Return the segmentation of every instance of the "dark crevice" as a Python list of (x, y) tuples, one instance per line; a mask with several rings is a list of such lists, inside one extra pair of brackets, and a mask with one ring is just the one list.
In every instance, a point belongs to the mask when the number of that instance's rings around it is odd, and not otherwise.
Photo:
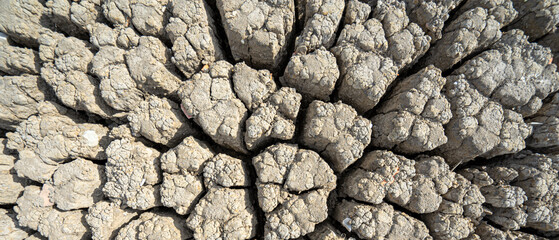
[[(34, 50), (38, 52), (39, 50), (38, 46), (36, 47), (31, 46), (23, 44), (15, 40), (14, 39), (13, 37), (5, 33), (7, 41), (10, 46), (22, 48), (30, 49)], [(8, 75), (10, 74), (6, 74), (4, 75)]]
[[(289, 38), (287, 38), (286, 44), (286, 53), (285, 55), (278, 64), (277, 70), (273, 71), (273, 74), (279, 76), (283, 76), (284, 73), (287, 66), (290, 61), (291, 57), (295, 55), (295, 48), (297, 36), (298, 38), (304, 29), (304, 25), (306, 25), (306, 23), (301, 24), (297, 17), (299, 13), (299, 9), (295, 7), (294, 18), (294, 22), (292, 26), (292, 30)], [(301, 20), (304, 21), (304, 19)]]
[(337, 45), (338, 41), (345, 26), (346, 26), (345, 21), (347, 6), (347, 1), (342, 12), (342, 15), (339, 23), (336, 29), (336, 31), (334, 43), (328, 50), (329, 50)]
[(528, 227), (522, 227), (516, 231), (520, 232), (537, 236), (542, 238), (546, 238), (555, 237), (559, 236), (559, 233), (554, 233), (556, 234), (542, 232), (536, 229)]
[(364, 205), (373, 206), (377, 205), (379, 204), (374, 204), (364, 201), (359, 200), (349, 197), (341, 197), (339, 201), (344, 200), (348, 201), (353, 202)]
[(503, 227), (497, 223), (486, 217), (484, 217), (483, 220), (484, 221), (489, 225), (495, 228), (504, 232), (509, 231), (519, 232), (532, 235), (546, 239), (550, 237), (551, 236), (546, 236), (546, 234), (536, 229), (527, 227), (521, 227), (520, 229), (516, 230), (509, 230)]
[(261, 146), (252, 150), (251, 151), (251, 159), (259, 154), (263, 152), (269, 147), (280, 144), (293, 144), (298, 145), (298, 142), (294, 139), (297, 139), (295, 137), (290, 140), (272, 139), (271, 139)]
[(404, 79), (404, 77), (398, 76), (396, 79), (389, 84), (385, 92), (381, 97), (376, 105), (371, 109), (362, 114), (362, 116), (368, 119), (370, 119), (374, 116), (378, 114), (381, 107), (390, 97), (391, 93), (395, 87), (396, 86)]
[[(436, 42), (431, 42), (429, 48), (425, 54), (420, 58), (410, 67), (406, 70), (399, 74), (404, 77), (408, 77), (409, 76), (432, 64), (426, 61), (429, 56), (431, 51), (436, 44), (440, 44), (442, 38), (435, 41)], [(444, 38), (445, 32), (450, 24), (454, 21), (464, 12), (461, 8), (465, 5), (468, 0), (464, 0), (457, 6), (448, 13), (449, 17), (446, 21), (441, 32), (441, 33)], [(454, 69), (462, 65), (462, 62), (465, 62), (465, 58), (453, 66), (452, 70), (452, 71), (448, 70), (443, 73), (445, 77), (450, 74)]]
[[(503, 155), (497, 156), (493, 158), (489, 158), (477, 157), (473, 160), (461, 163), (461, 164), (455, 167), (454, 171), (457, 172), (464, 169), (470, 168), (474, 168), (482, 166), (487, 166), (493, 163), (495, 163), (505, 159), (511, 158), (514, 154), (507, 154)], [(450, 166), (451, 168), (455, 166)]]
[(392, 206), (394, 209), (406, 214), (422, 222), (423, 222), (421, 214), (415, 213), (407, 209), (389, 201), (388, 201), (385, 197), (384, 202)]
[[(317, 153), (324, 161), (329, 167), (329, 168), (333, 170), (335, 175), (337, 176), (343, 173), (344, 172), (346, 172), (347, 168), (342, 171), (343, 172), (338, 172), (335, 170), (336, 168), (331, 158), (325, 155), (325, 150), (319, 151), (313, 148), (309, 147), (307, 148)], [(302, 145), (305, 146), (307, 145)]]
[(517, 9), (515, 7), (515, 11), (516, 9), (518, 13), (518, 16), (514, 19), (507, 25), (502, 28), (503, 33), (504, 32), (507, 32), (511, 30), (516, 30), (514, 29), (522, 30), (517, 28), (519, 27), (514, 26), (516, 25), (516, 24), (522, 21), (525, 16), (532, 12), (533, 11), (523, 12), (525, 13), (521, 15), (521, 12)]
[[(540, 37), (532, 40), (529, 40), (529, 42), (538, 43), (539, 45), (539, 41), (540, 41), (549, 35), (554, 33), (554, 31), (549, 31), (551, 32), (548, 32)], [(501, 30), (504, 32), (507, 32), (503, 30)]]
[(107, 161), (107, 159), (96, 159), (80, 156), (76, 156), (78, 157), (70, 157), (59, 162), (56, 162), (60, 165), (69, 163), (74, 161), (78, 158), (80, 158), (91, 162), (97, 165), (106, 165)]
[[(314, 187), (306, 190), (301, 191), (297, 191), (289, 190), (288, 191), (290, 194), (297, 195), (299, 196), (307, 194), (313, 191), (316, 191), (324, 188), (320, 187), (319, 185), (318, 187)], [(287, 173), (286, 176), (288, 175)]]
[(218, 38), (220, 46), (224, 55), (224, 59), (230, 63), (236, 63), (229, 45), (228, 38), (222, 22), (221, 16), (216, 4), (215, 1), (209, 1), (205, 0), (206, 5), (211, 8), (206, 10), (210, 13), (209, 20), (214, 22), (213, 24), (216, 36)]
[[(62, 16), (55, 16), (47, 14), (42, 14), (40, 18), (40, 22), (43, 23), (42, 26), (51, 30), (62, 34), (66, 37), (74, 37), (85, 42), (89, 43), (89, 33), (81, 28), (77, 25), (72, 22), (70, 18), (71, 16), (67, 19)], [(61, 27), (58, 25), (65, 25), (65, 27)]]
[[(340, 99), (338, 99), (338, 94), (342, 81), (343, 77), (342, 70), (342, 62), (336, 56), (336, 65), (340, 74), (339, 78), (336, 80), (335, 84), (334, 89), (330, 95), (329, 94), (329, 98), (330, 102), (336, 102)], [(346, 17), (347, 2), (346, 2), (339, 25), (337, 29), (334, 44), (329, 50), (331, 53), (332, 51), (331, 49), (337, 46), (340, 36), (346, 25), (344, 23), (345, 15)]]
[(7, 129), (0, 128), (0, 138), (6, 138), (6, 133), (11, 132), (9, 131), (11, 130)]
[(462, 0), (464, 1), (460, 2), (458, 6), (457, 6), (448, 13), (449, 16), (445, 23), (441, 32), (443, 35), (450, 24), (448, 23), (451, 23), (459, 17), (465, 10), (462, 10), (462, 9), (466, 4), (468, 1), (472, 1), (470, 0)]
[(528, 150), (534, 153), (545, 154), (558, 154), (559, 152), (559, 146), (552, 146), (548, 147), (536, 148), (528, 146), (526, 146), (525, 150)]
[(251, 180), (251, 185), (248, 190), (251, 194), (250, 195), (251, 204), (254, 206), (255, 213), (256, 211), (257, 222), (255, 239), (264, 239), (264, 229), (266, 221), (265, 214), (259, 204), (258, 197), (257, 179), (258, 177), (256, 169), (252, 163), (252, 157), (251, 157), (248, 164), (247, 164), (249, 172), (249, 176)]
[(143, 143), (148, 147), (154, 148), (155, 149), (161, 153), (163, 153), (167, 152), (170, 148), (167, 146), (163, 144), (154, 142), (142, 136), (136, 136), (134, 137), (141, 138), (145, 141), (140, 141)]
[(339, 93), (342, 83), (344, 80), (345, 75), (342, 68), (342, 65), (344, 65), (340, 59), (336, 56), (336, 63), (338, 70), (340, 74), (338, 79), (336, 80), (335, 84), (334, 89), (330, 95), (329, 96), (329, 101), (327, 102), (336, 102), (341, 101), (339, 98)]
[(489, 50), (494, 43), (492, 43), (488, 45), (488, 46), (481, 49), (477, 49), (460, 60), (460, 61), (455, 64), (450, 68), (444, 71), (443, 71), (442, 75), (443, 77), (447, 77), (453, 73), (454, 71), (458, 69), (465, 63), (481, 54), (487, 50)]
[(306, 117), (308, 110), (308, 105), (311, 103), (302, 102), (300, 108), (297, 118), (295, 122), (295, 131), (293, 139), (297, 145), (298, 144), (304, 146), (302, 139), (304, 133), (304, 129)]
[(329, 217), (324, 221), (330, 223), (334, 228), (342, 233), (342, 237), (343, 237), (346, 239), (352, 238), (357, 239), (361, 239), (356, 233), (348, 231), (342, 224), (342, 223), (339, 222), (330, 217)]
[[(175, 76), (183, 82), (187, 81), (189, 79), (171, 59), (169, 59), (169, 64), (162, 63), (166, 66), (165, 67), (171, 74)], [(166, 97), (167, 98), (173, 101), (179, 100), (178, 99), (176, 92), (175, 93), (171, 95)], [(175, 52), (172, 51), (172, 47), (166, 46), (171, 52), (171, 56), (174, 57)], [(196, 73), (200, 72), (203, 66), (201, 66), (194, 72)], [(171, 64), (171, 67), (167, 66)]]
[(12, 204), (8, 204), (0, 205), (0, 209), (3, 209), (11, 211), (13, 208), (14, 207), (18, 204), (14, 203)]
[[(386, 197), (383, 201), (383, 203), (385, 203), (391, 206), (396, 210), (414, 218), (422, 222), (421, 214), (419, 214), (412, 212), (407, 209), (396, 204), (386, 200)], [(364, 201), (359, 200), (349, 197), (345, 197), (341, 199), (355, 202), (360, 204), (372, 206), (376, 206), (380, 204), (374, 204)]]
[(219, 188), (220, 187), (231, 189), (249, 189), (249, 187), (247, 186), (223, 186), (218, 184)]

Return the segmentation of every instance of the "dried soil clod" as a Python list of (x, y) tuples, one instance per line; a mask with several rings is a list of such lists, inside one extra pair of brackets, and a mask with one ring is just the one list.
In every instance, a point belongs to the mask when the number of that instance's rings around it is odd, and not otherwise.
[(441, 76), (441, 71), (431, 65), (421, 70), (417, 73), (400, 81), (388, 96), (385, 102), (379, 106), (377, 114), (371, 118), (373, 126), (372, 131), (372, 145), (378, 147), (392, 149), (407, 154), (414, 154), (432, 150), (446, 143), (447, 141), (443, 126), (449, 122), (452, 116), (450, 104), (441, 91), (447, 80)]
[(294, 0), (251, 0), (247, 1), (237, 0), (216, 0), (216, 4), (221, 16), (223, 26), (225, 30), (231, 51), (236, 61), (245, 61), (252, 67), (278, 70), (279, 64), (287, 55), (287, 46), (293, 37), (292, 32), (294, 27), (295, 15), (295, 9)]
[(115, 239), (118, 240), (131, 240), (135, 239), (142, 240), (154, 239), (155, 238), (167, 240), (182, 239), (187, 239), (192, 237), (192, 233), (185, 226), (184, 220), (174, 213), (160, 212), (155, 211), (151, 212), (146, 212), (141, 214), (138, 219), (133, 220), (121, 229)]
[(372, 125), (371, 121), (362, 117), (351, 107), (340, 102), (334, 103), (327, 103), (316, 100), (309, 105), (305, 119), (305, 124), (301, 141), (305, 145), (324, 155), (331, 164), (336, 172), (341, 172), (354, 162), (361, 157), (365, 148), (371, 142), (371, 132)]
[(299, 148), (295, 145), (289, 144), (276, 144), (266, 148), (263, 152), (252, 159), (258, 178), (256, 184), (258, 191), (258, 202), (266, 217), (264, 239), (291, 239), (303, 236), (315, 230), (315, 225), (325, 220), (329, 211), (326, 204), (329, 193), (336, 187), (336, 177), (326, 162), (314, 151)]
[(232, 72), (234, 66), (225, 61), (219, 61), (209, 66), (209, 68), (194, 75), (190, 80), (183, 83), (179, 91), (179, 96), (182, 101), (181, 106), (184, 110), (186, 116), (191, 116), (194, 120), (202, 129), (207, 134), (217, 143), (242, 153), (248, 153), (245, 146), (242, 133), (247, 115), (247, 109), (241, 100), (236, 96), (231, 82)]
[(160, 152), (155, 149), (146, 146), (142, 143), (127, 139), (116, 139), (106, 149), (108, 160), (106, 166), (107, 183), (103, 187), (103, 193), (113, 201), (123, 204), (134, 209), (143, 210), (149, 209), (161, 205), (160, 192), (160, 184), (162, 180), (160, 169)]
[(348, 231), (355, 232), (360, 238), (367, 239), (376, 239), (380, 238), (387, 239), (432, 239), (427, 228), (424, 223), (419, 220), (409, 216), (402, 212), (393, 209), (391, 205), (384, 203), (376, 205), (369, 205), (358, 203), (351, 201), (344, 200), (337, 206), (334, 214), (334, 218), (345, 226)]
[(193, 127), (191, 121), (186, 119), (180, 109), (178, 104), (165, 98), (159, 98), (155, 96), (150, 96), (144, 101), (140, 102), (138, 106), (128, 115), (128, 119), (130, 122), (130, 126), (133, 134), (141, 135), (154, 142), (163, 144), (169, 146), (175, 146), (187, 136), (194, 135), (198, 135), (197, 131)]

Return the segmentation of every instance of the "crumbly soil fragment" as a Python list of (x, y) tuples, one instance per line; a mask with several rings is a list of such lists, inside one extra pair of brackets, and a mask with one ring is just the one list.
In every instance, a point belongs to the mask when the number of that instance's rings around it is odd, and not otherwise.
[(447, 143), (439, 147), (441, 154), (452, 167), (462, 163), (470, 161), (479, 156), (490, 158), (494, 156), (510, 153), (518, 152), (526, 146), (524, 140), (528, 137), (532, 131), (532, 127), (524, 122), (521, 115), (514, 111), (508, 109), (504, 109), (502, 105), (484, 96), (469, 82), (464, 77), (464, 75), (452, 75), (447, 78), (447, 84), (445, 88), (445, 94), (451, 105), (453, 117), (445, 127), (445, 132), (448, 139)]
[(40, 70), (39, 60), (39, 56), (38, 52), (28, 48), (23, 48), (15, 46), (10, 45), (7, 40), (0, 40), (0, 71), (12, 75), (21, 75), (25, 74), (38, 75)]
[(543, 240), (548, 239), (542, 237), (518, 231), (504, 230), (498, 229), (486, 223), (488, 222), (481, 222), (476, 228), (476, 234), (479, 239), (490, 239), (503, 240), (514, 239), (537, 240)]
[(336, 177), (333, 171), (323, 159), (314, 151), (303, 149), (299, 149), (297, 145), (287, 144), (277, 144), (269, 147), (252, 159), (258, 178), (256, 184), (258, 191), (258, 201), (260, 208), (264, 211), (267, 221), (264, 228), (264, 239), (291, 239), (303, 236), (315, 230), (315, 225), (325, 220), (328, 214), (327, 201), (329, 193), (336, 187)]
[(204, 184), (207, 189), (206, 194), (199, 200), (186, 221), (187, 226), (193, 231), (193, 235), (195, 239), (247, 239), (255, 237), (257, 229), (257, 211), (254, 205), (256, 200), (248, 188), (254, 183), (250, 182), (248, 163), (240, 159), (224, 154), (218, 154), (206, 162), (203, 171)]
[(3, 96), (0, 100), (0, 128), (14, 131), (20, 123), (26, 120), (31, 116), (40, 112), (40, 103), (46, 100), (50, 100), (52, 97), (44, 80), (38, 76), (25, 74), (20, 76), (0, 76), (0, 95)]
[(203, 196), (204, 188), (202, 173), (206, 162), (214, 157), (214, 152), (210, 149), (206, 143), (192, 137), (187, 137), (178, 145), (161, 156), (161, 168), (163, 171), (163, 182), (161, 186), (161, 201), (164, 206), (174, 208), (177, 213), (183, 215), (188, 214), (195, 205), (198, 199)]
[(469, 55), (481, 50), (485, 49), (490, 45), (501, 38), (502, 34), (500, 30), (501, 24), (490, 14), (486, 8), (480, 7), (476, 7), (465, 12), (447, 26), (444, 30), (443, 37), (432, 46), (427, 54), (426, 62), (434, 65), (444, 71), (449, 69), (456, 64)]
[(201, 69), (204, 65), (209, 64), (224, 58), (224, 54), (221, 48), (215, 25), (214, 14), (205, 0), (197, 0), (193, 1), (187, 0), (175, 0), (170, 2), (171, 14), (169, 22), (165, 28), (167, 35), (173, 43), (172, 49), (173, 53), (172, 61), (186, 77), (190, 77)]
[(160, 184), (162, 180), (160, 169), (160, 158), (161, 153), (157, 150), (146, 146), (142, 143), (129, 139), (118, 139), (111, 142), (106, 150), (108, 159), (106, 166), (106, 173), (107, 181), (103, 188), (104, 194), (114, 202), (121, 203), (133, 209), (144, 210), (152, 208), (161, 205), (160, 188)]
[(184, 215), (189, 214), (185, 225), (192, 230), (196, 239), (247, 239), (255, 236), (256, 215), (248, 187), (252, 185), (249, 176), (248, 164), (239, 159), (223, 154), (215, 154), (206, 143), (188, 136), (182, 143), (162, 155), (161, 160), (163, 172), (163, 183), (160, 188), (163, 206), (173, 207), (178, 214)]
[(107, 22), (103, 14), (102, 3), (104, 1), (98, 0), (81, 0), (79, 1), (72, 1), (70, 9), (70, 18), (71, 22), (84, 31), (88, 31), (92, 26), (99, 22), (103, 23)]
[(395, 151), (407, 154), (414, 154), (432, 150), (446, 143), (448, 138), (445, 135), (443, 126), (449, 122), (452, 116), (450, 108), (450, 104), (441, 91), (446, 82), (445, 78), (441, 76), (441, 71), (431, 65), (421, 70), (417, 73), (400, 81), (387, 97), (384, 103), (379, 106), (377, 113), (371, 120), (373, 125), (372, 132), (372, 145), (378, 147), (392, 149), (394, 147)]
[(26, 239), (30, 235), (28, 231), (24, 230), (18, 223), (15, 215), (13, 211), (11, 211), (4, 209), (0, 209), (0, 225), (3, 227), (0, 230), (0, 238), (5, 239), (10, 239), (19, 240)]
[(179, 96), (182, 101), (181, 108), (188, 119), (192, 118), (203, 130), (207, 134), (217, 143), (242, 153), (247, 153), (242, 134), (244, 123), (247, 117), (247, 109), (241, 100), (235, 95), (233, 87), (231, 83), (232, 71), (234, 66), (225, 61), (218, 61), (196, 74), (188, 81), (184, 82), (179, 91)]
[(328, 101), (334, 89), (340, 74), (336, 61), (336, 59), (332, 53), (323, 48), (320, 48), (308, 54), (292, 56), (286, 68), (282, 79), (281, 80), (284, 85), (295, 88), (309, 102), (315, 99), (324, 101)]
[[(121, 27), (117, 26), (112, 28), (107, 25), (103, 23), (96, 22), (87, 28), (90, 36), (90, 41), (92, 45), (99, 49), (105, 46), (116, 46), (123, 49), (129, 49), (137, 46), (139, 42), (140, 36), (132, 27)], [(93, 62), (96, 63), (95, 59)]]
[(256, 233), (256, 225), (257, 219), (252, 197), (248, 189), (237, 189), (216, 187), (218, 188), (211, 188), (206, 194), (198, 203), (191, 214), (186, 220), (186, 225), (193, 230), (193, 235), (195, 239), (248, 239), (254, 237)]
[(318, 225), (317, 225), (314, 232), (307, 234), (308, 238), (313, 239), (334, 240), (344, 240), (346, 239), (344, 234), (339, 230), (334, 227), (331, 223), (327, 222), (324, 222)]
[(554, 152), (559, 146), (559, 93), (556, 93), (548, 97), (548, 102), (544, 103), (541, 109), (534, 115), (527, 119), (527, 122), (532, 125), (533, 129), (532, 134), (526, 141), (527, 146), (537, 149), (541, 149), (547, 152)]
[(336, 172), (341, 172), (363, 155), (364, 148), (371, 142), (372, 125), (371, 121), (362, 117), (351, 107), (341, 102), (333, 103), (327, 103), (316, 100), (309, 105), (305, 119), (305, 124), (301, 141), (305, 145), (324, 155), (333, 167)]
[(72, 1), (68, 0), (48, 0), (43, 4), (46, 6), (44, 14), (53, 23), (57, 30), (72, 36), (83, 36), (85, 33), (85, 31), (74, 24), (71, 20), (71, 7)]
[(511, 29), (519, 29), (525, 32), (529, 36), (531, 41), (533, 41), (543, 36), (548, 33), (556, 30), (559, 23), (559, 1), (555, 0), (530, 1), (512, 0), (515, 9), (519, 12), (519, 16), (510, 26)]
[(126, 64), (128, 68), (130, 75), (134, 80), (139, 88), (145, 92), (162, 97), (167, 97), (172, 99), (177, 97), (177, 91), (181, 83), (181, 80), (175, 71), (175, 67), (171, 60), (171, 50), (167, 48), (163, 42), (157, 38), (148, 36), (143, 36), (139, 38), (138, 46), (128, 51), (125, 55)]
[(261, 106), (266, 99), (274, 92), (278, 89), (272, 75), (268, 70), (257, 70), (250, 67), (243, 62), (240, 63), (235, 65), (232, 70), (232, 81), (234, 89), (233, 90), (236, 95), (245, 105), (249, 111), (254, 111), (257, 107)]
[(17, 199), (23, 191), (25, 186), (27, 183), (26, 179), (17, 176), (16, 170), (14, 169), (14, 165), (17, 159), (6, 147), (7, 140), (4, 138), (0, 138), (0, 200), (0, 205), (12, 204), (16, 203)]
[[(546, 155), (533, 153), (529, 151), (524, 151), (517, 154), (487, 165), (463, 170), (472, 173), (467, 177), (485, 180), (476, 182), (486, 199), (486, 205), (492, 212), (488, 219), (506, 229), (517, 230), (523, 227), (529, 227), (544, 232), (555, 232), (559, 230), (559, 206), (553, 201), (559, 196), (557, 165), (559, 159), (557, 155)], [(484, 178), (479, 177), (481, 174)]]
[(46, 10), (43, 4), (44, 2), (37, 0), (24, 1), (16, 0), (10, 0), (3, 2), (3, 6), (0, 10), (0, 15), (3, 16), (0, 20), (0, 31), (8, 36), (15, 41), (28, 47), (38, 47), (39, 44), (38, 40), (42, 30), (50, 25), (45, 19), (46, 15)]
[(404, 0), (406, 4), (406, 11), (410, 21), (419, 25), (427, 35), (430, 35), (432, 44), (443, 37), (443, 30), (445, 23), (449, 18), (449, 13), (461, 4), (464, 0), (428, 0), (424, 1)]
[(371, 10), (371, 5), (365, 2), (362, 2), (358, 0), (349, 0), (346, 4), (345, 11), (345, 15), (343, 21), (344, 25), (351, 24), (361, 24), (367, 20), (368, 19), (372, 9)]
[(186, 227), (184, 221), (180, 216), (173, 213), (153, 211), (147, 212), (141, 214), (138, 219), (133, 220), (121, 229), (115, 239), (118, 240), (132, 240), (136, 239), (140, 240), (157, 239), (172, 240), (187, 239), (192, 236), (191, 232)]
[(75, 37), (66, 37), (62, 34), (50, 31), (41, 34), (39, 51), (40, 57), (43, 62), (41, 70), (41, 76), (45, 81), (53, 90), (58, 99), (65, 105), (76, 110), (80, 110), (94, 113), (105, 118), (111, 117), (116, 112), (102, 100), (99, 85), (99, 80), (89, 74), (89, 67), (94, 56), (90, 49), (90, 44)]
[(53, 190), (46, 185), (41, 188), (37, 186), (31, 185), (26, 187), (22, 196), (17, 201), (17, 206), (13, 207), (20, 225), (38, 231), (41, 235), (50, 239), (78, 239), (89, 238), (91, 234), (88, 229), (85, 219), (86, 210), (81, 210), (61, 211), (53, 207), (53, 203), (49, 199), (49, 193)]
[(439, 206), (439, 209), (435, 212), (424, 215), (423, 220), (431, 232), (433, 237), (437, 239), (463, 239), (468, 237), (475, 231), (475, 227), (479, 222), (487, 213), (483, 205), (485, 199), (481, 192), (479, 187), (459, 174), (455, 174), (455, 178), (447, 193), (443, 195), (443, 200)]
[(296, 128), (295, 122), (300, 108), (302, 96), (292, 88), (285, 87), (272, 94), (262, 106), (256, 109), (246, 121), (246, 129), (244, 134), (244, 138), (247, 148), (252, 151), (268, 145), (276, 139), (279, 140), (290, 140), (294, 137)]
[(348, 178), (344, 182), (342, 188), (345, 194), (354, 199), (374, 204), (380, 204), (385, 200), (401, 206), (414, 213), (429, 213), (437, 211), (443, 199), (442, 195), (446, 194), (455, 180), (455, 174), (451, 172), (448, 166), (442, 158), (438, 157), (422, 157), (415, 161), (399, 156), (387, 151), (375, 151), (367, 154), (364, 159), (356, 169), (348, 174)]
[(341, 20), (345, 4), (345, 0), (310, 0), (301, 2), (306, 2), (305, 9), (305, 25), (302, 31), (295, 41), (295, 54), (304, 54), (312, 52), (322, 47), (329, 49), (335, 42), (335, 34)]
[(502, 28), (508, 25), (519, 16), (519, 12), (518, 12), (516, 7), (512, 0), (466, 0), (462, 6), (458, 10), (456, 14), (460, 15), (469, 10), (479, 7), (486, 9), (488, 14), (492, 16), (496, 21), (500, 23)]
[(136, 108), (144, 98), (144, 94), (135, 80), (131, 76), (125, 60), (125, 55), (126, 51), (113, 45), (102, 46), (93, 58), (91, 72), (100, 80), (99, 87), (101, 97), (107, 104), (116, 110), (123, 111), (131, 111)]
[(113, 202), (103, 201), (98, 201), (88, 209), (88, 213), (86, 216), (86, 221), (92, 233), (92, 239), (97, 240), (105, 240), (114, 239), (118, 233), (119, 229), (126, 225), (131, 220), (138, 215), (138, 212), (131, 209), (121, 207), (117, 204)]
[(105, 183), (105, 167), (84, 159), (83, 158), (79, 158), (68, 163), (60, 165), (54, 173), (51, 180), (46, 183), (52, 190), (49, 195), (50, 201), (54, 203), (56, 207), (62, 210), (70, 210), (88, 208), (95, 203), (103, 199), (103, 195), (102, 188)]
[(348, 231), (356, 233), (360, 238), (365, 239), (432, 239), (427, 228), (423, 222), (410, 216), (405, 213), (395, 210), (391, 205), (384, 203), (376, 205), (371, 205), (363, 204), (352, 201), (343, 200), (335, 209), (334, 218), (345, 227)]
[(465, 63), (448, 77), (445, 93), (451, 104), (453, 117), (446, 127), (446, 134), (449, 140), (447, 144), (440, 147), (443, 156), (453, 164), (469, 161), (475, 157), (480, 156), (488, 158), (509, 153), (515, 153), (525, 148), (525, 140), (531, 133), (532, 127), (524, 122), (523, 118), (533, 115), (541, 108), (543, 100), (550, 94), (557, 90), (559, 86), (559, 79), (556, 65), (552, 63), (552, 56), (550, 50), (536, 44), (527, 42), (527, 38), (521, 31), (512, 30), (503, 35), (503, 37), (488, 50), (482, 53)]
[(130, 126), (133, 134), (140, 135), (154, 142), (163, 144), (169, 146), (175, 146), (187, 136), (197, 134), (197, 132), (192, 126), (192, 122), (185, 117), (180, 108), (179, 104), (165, 98), (159, 98), (155, 96), (150, 96), (146, 100), (141, 102), (128, 116), (128, 120), (130, 121)]
[(214, 157), (205, 163), (205, 166), (203, 170), (204, 184), (207, 188), (226, 187), (224, 188), (241, 187), (248, 187), (252, 185), (249, 175), (249, 171), (247, 163), (240, 159), (232, 157), (226, 154), (219, 154)]
[(556, 65), (551, 63), (553, 56), (550, 50), (535, 43), (530, 43), (522, 31), (512, 30), (505, 33), (501, 39), (491, 46), (490, 50), (484, 52), (465, 63), (452, 73), (452, 75), (462, 75), (483, 95), (499, 103), (504, 107), (515, 111), (526, 117), (535, 114), (542, 104), (542, 100), (559, 89), (559, 76)]
[(372, 13), (373, 17), (365, 21), (346, 25), (341, 32), (336, 45), (332, 51), (337, 58), (341, 71), (340, 83), (338, 94), (339, 99), (352, 106), (361, 113), (371, 110), (380, 100), (389, 86), (396, 78), (400, 70), (417, 61), (429, 48), (431, 37), (425, 35), (421, 28), (407, 18), (405, 3), (394, 0), (377, 1)]
[(165, 37), (165, 27), (168, 23), (170, 15), (168, 7), (169, 0), (156, 1), (158, 0), (144, 0), (140, 1), (136, 0), (107, 0), (103, 2), (102, 7), (105, 18), (115, 26), (120, 27), (127, 27), (131, 25), (142, 34), (146, 36)]
[(258, 68), (264, 68), (278, 70), (279, 64), (288, 55), (287, 48), (289, 43), (292, 39), (295, 17), (295, 7), (294, 0), (251, 0), (247, 1), (239, 0), (216, 0), (216, 4), (221, 16), (222, 24), (226, 32), (229, 45), (235, 61), (244, 61), (251, 66)]
[(80, 157), (97, 160), (102, 160), (107, 158), (105, 150), (109, 143), (108, 136), (108, 128), (100, 124), (82, 123), (83, 120), (74, 115), (68, 110), (55, 104), (45, 102), (39, 107), (44, 114), (32, 116), (18, 126), (15, 132), (11, 132), (7, 134), (8, 141), (6, 146), (10, 149), (18, 151), (19, 160), (15, 164), (15, 168), (19, 176), (28, 178), (42, 183), (49, 179), (61, 162), (75, 158)]

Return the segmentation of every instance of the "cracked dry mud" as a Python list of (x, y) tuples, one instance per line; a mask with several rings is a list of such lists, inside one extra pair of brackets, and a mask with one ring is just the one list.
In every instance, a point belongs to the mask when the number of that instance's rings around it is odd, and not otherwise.
[(112, 239), (265, 239), (338, 240), (371, 239), (472, 240), (559, 239), (559, 7), (558, 0), (76, 0), (0, 0), (0, 240), (81, 239), (107, 240)]

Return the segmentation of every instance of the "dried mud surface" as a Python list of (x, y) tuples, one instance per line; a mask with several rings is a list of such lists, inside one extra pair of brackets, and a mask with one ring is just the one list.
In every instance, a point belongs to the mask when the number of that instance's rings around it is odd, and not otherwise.
[(135, 239), (263, 239), (340, 240), (373, 239), (470, 240), (559, 239), (559, 4), (557, 0), (155, 0), (1, 0), (0, 5), (0, 238), (13, 240), (58, 239), (130, 240)]

